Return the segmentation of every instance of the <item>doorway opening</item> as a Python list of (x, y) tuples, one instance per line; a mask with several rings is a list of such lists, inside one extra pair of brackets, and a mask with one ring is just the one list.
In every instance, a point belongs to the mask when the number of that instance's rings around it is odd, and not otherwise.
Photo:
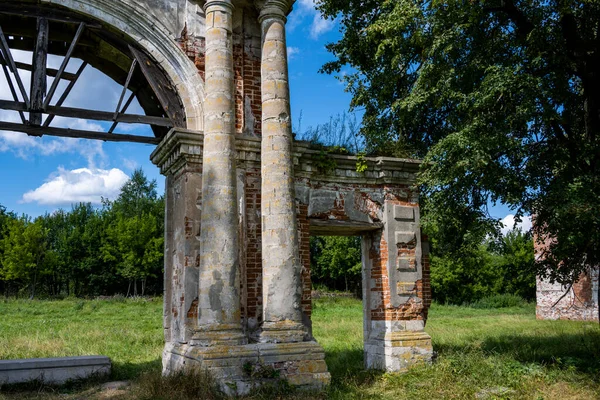
[(328, 369), (332, 375), (340, 377), (350, 377), (364, 370), (364, 355), (362, 281), (363, 268), (361, 242), (361, 236), (310, 236), (311, 277), (312, 285), (312, 327), (315, 338), (325, 348)]

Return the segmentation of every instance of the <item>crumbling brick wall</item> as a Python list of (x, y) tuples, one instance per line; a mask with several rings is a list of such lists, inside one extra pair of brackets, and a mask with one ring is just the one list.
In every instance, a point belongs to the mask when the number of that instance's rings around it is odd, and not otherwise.
[[(555, 320), (560, 319), (590, 321), (599, 321), (599, 303), (598, 299), (599, 285), (599, 275), (600, 268), (596, 267), (580, 275), (579, 279), (571, 287), (549, 282), (538, 277), (536, 281), (536, 315), (537, 319), (544, 319)], [(536, 259), (543, 257), (543, 253), (551, 243), (550, 239), (540, 242), (536, 236), (534, 243), (534, 247), (536, 255)]]
[[(235, 99), (235, 112), (236, 116), (235, 127), (236, 133), (240, 135), (254, 136), (261, 137), (261, 115), (262, 111), (261, 86), (261, 33), (257, 22), (257, 14), (250, 9), (236, 9), (234, 16), (235, 21), (245, 21), (234, 27), (232, 40), (233, 44)], [(205, 37), (190, 35), (186, 26), (177, 41), (189, 59), (193, 61), (203, 81), (205, 76)]]

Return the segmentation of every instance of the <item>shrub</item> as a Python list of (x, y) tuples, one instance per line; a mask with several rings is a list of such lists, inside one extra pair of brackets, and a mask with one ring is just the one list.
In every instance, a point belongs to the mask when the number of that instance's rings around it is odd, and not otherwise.
[(494, 294), (496, 295), (488, 296), (476, 301), (469, 306), (473, 308), (484, 309), (504, 308), (513, 307), (522, 307), (528, 305), (528, 302), (519, 296), (512, 294)]

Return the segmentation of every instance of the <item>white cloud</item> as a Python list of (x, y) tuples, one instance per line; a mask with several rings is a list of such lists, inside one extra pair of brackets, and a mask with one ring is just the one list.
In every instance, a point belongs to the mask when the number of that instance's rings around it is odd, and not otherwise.
[(122, 163), (125, 169), (132, 171), (138, 168), (139, 166), (138, 162), (135, 160), (127, 158), (122, 158)]
[[(102, 142), (82, 139), (68, 138), (33, 137), (21, 132), (0, 131), (0, 153), (5, 152), (12, 152), (15, 156), (27, 160), (37, 155), (48, 156), (62, 154), (78, 154), (86, 159), (89, 167), (94, 167), (103, 165), (107, 158), (104, 152)], [(72, 129), (83, 129), (96, 131), (100, 131), (100, 126), (96, 124), (91, 124), (83, 120), (72, 120), (61, 123), (61, 125)], [(6, 120), (0, 111), (0, 120)]]
[(311, 19), (309, 28), (308, 29), (310, 38), (316, 40), (320, 38), (320, 36), (330, 31), (335, 27), (336, 21), (334, 20), (326, 20), (316, 8), (316, 0), (298, 0), (298, 7), (291, 13), (288, 25), (288, 30), (292, 31), (307, 19)]
[(528, 232), (532, 227), (532, 222), (530, 216), (523, 216), (521, 222), (515, 225), (515, 217), (513, 214), (509, 214), (501, 220), (503, 227), (501, 230), (503, 235), (506, 235), (510, 231), (514, 229), (515, 227), (520, 229), (524, 232)]
[(59, 167), (57, 173), (51, 175), (45, 183), (36, 189), (25, 193), (22, 198), (22, 202), (27, 203), (35, 202), (42, 205), (67, 205), (80, 202), (90, 202), (94, 204), (100, 204), (102, 196), (109, 199), (115, 199), (118, 195), (122, 186), (127, 182), (128, 177), (124, 172), (119, 169), (114, 168), (110, 170), (82, 168), (73, 170), (68, 170)]
[(319, 12), (313, 16), (313, 21), (310, 28), (310, 37), (315, 40), (316, 40), (322, 35), (332, 30), (335, 25), (335, 21), (329, 20), (323, 18)]
[(300, 53), (300, 49), (296, 47), (287, 46), (287, 51), (288, 59), (292, 59), (293, 58)]

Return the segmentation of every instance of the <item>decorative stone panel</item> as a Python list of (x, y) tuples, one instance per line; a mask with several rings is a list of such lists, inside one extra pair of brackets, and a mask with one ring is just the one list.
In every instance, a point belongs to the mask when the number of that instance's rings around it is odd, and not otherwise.
[(410, 205), (402, 205), (389, 200), (385, 205), (385, 228), (387, 243), (391, 245), (388, 251), (388, 277), (390, 284), (390, 295), (392, 307), (398, 307), (412, 299), (416, 301), (421, 301), (417, 294), (417, 282), (422, 280), (421, 247), (421, 241), (419, 207)]

